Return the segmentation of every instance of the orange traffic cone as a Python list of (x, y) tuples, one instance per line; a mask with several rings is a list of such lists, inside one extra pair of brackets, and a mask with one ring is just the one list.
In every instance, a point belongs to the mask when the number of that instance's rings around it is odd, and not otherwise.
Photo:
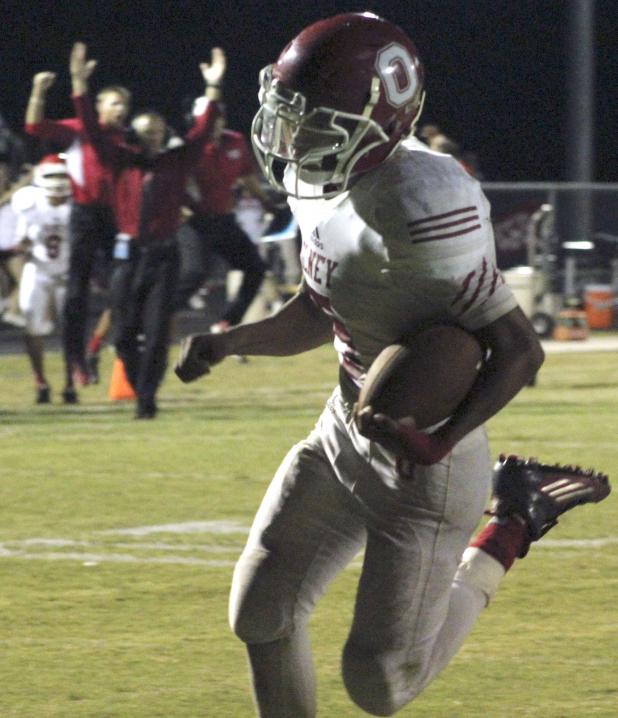
[(127, 400), (136, 398), (136, 394), (127, 378), (124, 365), (121, 359), (117, 357), (114, 361), (108, 396), (112, 401)]

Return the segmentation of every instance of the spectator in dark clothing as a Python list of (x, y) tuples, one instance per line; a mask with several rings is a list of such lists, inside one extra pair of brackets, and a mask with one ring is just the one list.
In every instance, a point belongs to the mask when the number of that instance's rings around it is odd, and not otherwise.
[(203, 282), (208, 273), (209, 258), (212, 253), (219, 255), (233, 268), (243, 271), (242, 284), (234, 301), (227, 307), (219, 321), (212, 327), (212, 331), (221, 331), (239, 323), (257, 293), (267, 269), (255, 245), (239, 225), (234, 214), (234, 188), (239, 183), (252, 195), (261, 201), (267, 210), (276, 211), (270, 198), (260, 184), (251, 152), (244, 137), (240, 133), (227, 129), (225, 115), (216, 119), (212, 139), (203, 146), (201, 156), (189, 182), (187, 204), (194, 213), (187, 223), (188, 231), (183, 231), (179, 243), (183, 270), (181, 274), (175, 300), (175, 307), (182, 308)]
[(139, 115), (132, 121), (140, 147), (116, 143), (100, 128), (87, 94), (87, 81), (94, 67), (94, 61), (86, 59), (86, 45), (76, 42), (71, 55), (71, 71), (74, 101), (78, 117), (82, 120), (86, 135), (96, 151), (100, 162), (113, 173), (111, 202), (118, 231), (114, 248), (114, 266), (110, 288), (114, 342), (118, 355), (124, 363), (128, 379), (138, 396), (136, 418), (153, 418), (157, 411), (155, 396), (166, 370), (173, 296), (178, 273), (178, 253), (175, 235), (178, 227), (186, 178), (199, 159), (201, 148), (212, 130), (226, 64), (224, 52), (218, 48), (212, 49), (212, 63), (200, 65), (206, 84), (203, 111), (182, 144), (171, 149), (164, 149), (167, 127), (163, 118), (153, 111)]
[[(72, 392), (77, 402), (77, 395), (73, 386), (74, 377), (82, 384), (88, 383), (88, 374), (84, 356), (89, 307), (90, 280), (96, 261), (111, 262), (111, 254), (116, 230), (110, 206), (112, 178), (110, 167), (102, 165), (78, 118), (55, 120), (44, 119), (46, 95), (57, 75), (51, 72), (40, 72), (35, 75), (26, 114), (26, 132), (41, 139), (50, 141), (64, 151), (73, 187), (74, 202), (69, 223), (71, 254), (63, 327), (63, 343), (66, 363), (69, 368), (66, 391)], [(124, 125), (129, 109), (131, 95), (125, 87), (115, 85), (106, 87), (98, 93), (96, 107), (100, 129), (110, 141), (118, 143), (124, 141)]]

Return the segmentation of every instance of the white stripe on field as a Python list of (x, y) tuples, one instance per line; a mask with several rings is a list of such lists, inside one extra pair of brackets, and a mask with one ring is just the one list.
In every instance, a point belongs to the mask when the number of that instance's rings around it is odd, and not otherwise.
[(235, 521), (222, 521), (198, 521), (168, 524), (109, 530), (100, 533), (108, 535), (120, 535), (143, 536), (155, 533), (170, 533), (181, 534), (198, 533), (231, 534), (235, 533), (245, 534), (249, 534), (249, 528)]
[[(222, 546), (206, 544), (176, 544), (168, 542), (132, 542), (126, 541), (105, 543), (100, 541), (77, 540), (64, 538), (32, 538), (21, 540), (0, 542), (0, 558), (14, 558), (26, 560), (61, 561), (76, 561), (88, 566), (106, 562), (117, 563), (179, 565), (192, 565), (210, 567), (233, 567), (242, 549), (241, 545)], [(190, 534), (195, 533), (247, 533), (248, 529), (237, 522), (229, 521), (205, 521), (139, 527), (96, 532), (100, 535), (142, 536), (154, 533)], [(544, 538), (532, 546), (536, 549), (553, 550), (573, 549), (588, 550), (600, 549), (618, 544), (618, 537), (577, 539), (558, 539)], [(176, 556), (173, 552), (188, 552), (232, 555), (227, 559), (213, 559), (196, 556)], [(170, 551), (170, 555), (156, 556), (136, 555), (135, 551)], [(83, 548), (85, 551), (40, 551), (41, 548), (59, 549), (66, 548)], [(350, 566), (356, 568), (362, 565), (358, 557)], [(114, 553), (120, 549), (129, 549), (129, 553)]]
[(91, 548), (96, 547), (100, 549), (111, 548), (126, 548), (139, 550), (201, 551), (208, 553), (240, 553), (242, 545), (234, 545), (222, 546), (206, 544), (178, 544), (159, 542), (144, 543), (136, 542), (123, 542), (105, 543), (94, 541), (63, 539), (32, 538), (20, 541), (8, 541), (0, 544), (0, 552), (4, 549), (10, 550), (17, 549), (21, 550), (30, 546), (56, 548), (80, 547)]
[(609, 546), (618, 544), (618, 537), (606, 537), (604, 538), (578, 539), (549, 539), (543, 538), (537, 543), (533, 544), (533, 547), (542, 548), (560, 549), (565, 548), (580, 548), (584, 549), (595, 548), (603, 548)]
[(89, 565), (108, 562), (117, 563), (150, 564), (186, 565), (196, 565), (212, 567), (233, 567), (236, 562), (229, 560), (201, 559), (192, 557), (169, 556), (165, 557), (140, 557), (129, 554), (104, 554), (51, 552), (47, 553), (24, 553), (17, 551), (13, 552), (1, 550), (0, 557), (7, 558), (18, 558), (24, 560), (62, 561), (63, 560), (76, 561)]

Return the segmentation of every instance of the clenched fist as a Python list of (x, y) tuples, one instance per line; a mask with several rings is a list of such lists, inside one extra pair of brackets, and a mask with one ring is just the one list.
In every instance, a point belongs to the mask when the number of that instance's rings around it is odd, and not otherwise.
[(187, 337), (182, 341), (178, 358), (174, 370), (179, 379), (186, 383), (193, 381), (209, 373), (210, 367), (222, 361), (227, 354), (225, 350), (225, 334), (195, 334)]
[(56, 73), (47, 71), (43, 71), (35, 74), (33, 78), (33, 89), (40, 93), (46, 93), (49, 89), (54, 83), (56, 79)]

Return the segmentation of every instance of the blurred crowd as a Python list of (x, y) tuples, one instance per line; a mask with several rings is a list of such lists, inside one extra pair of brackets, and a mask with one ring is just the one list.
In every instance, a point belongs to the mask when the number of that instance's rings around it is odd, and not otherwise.
[[(166, 371), (169, 344), (173, 341), (177, 313), (190, 311), (218, 333), (241, 322), (253, 321), (273, 311), (296, 290), (301, 277), (298, 230), (283, 197), (274, 194), (259, 172), (246, 137), (228, 127), (224, 102), (225, 52), (214, 47), (210, 62), (199, 65), (206, 91), (185, 112), (185, 127), (175, 128), (156, 110), (140, 110), (131, 116), (131, 91), (122, 85), (102, 86), (91, 99), (88, 83), (96, 65), (80, 42), (75, 44), (69, 65), (76, 116), (60, 119), (47, 117), (46, 102), (57, 76), (43, 70), (34, 76), (23, 127), (9, 128), (0, 115), (0, 327), (19, 327), (33, 376), (35, 403), (51, 403), (54, 397), (44, 364), (44, 338), (54, 333), (61, 338), (64, 368), (61, 402), (79, 404), (78, 389), (99, 382), (99, 355), (106, 343), (112, 345), (136, 398), (136, 418), (154, 418), (157, 413), (156, 393)], [(417, 133), (432, 149), (455, 156), (470, 174), (479, 177), (478, 160), (434, 125), (425, 125)], [(96, 306), (90, 301), (96, 292)]]

